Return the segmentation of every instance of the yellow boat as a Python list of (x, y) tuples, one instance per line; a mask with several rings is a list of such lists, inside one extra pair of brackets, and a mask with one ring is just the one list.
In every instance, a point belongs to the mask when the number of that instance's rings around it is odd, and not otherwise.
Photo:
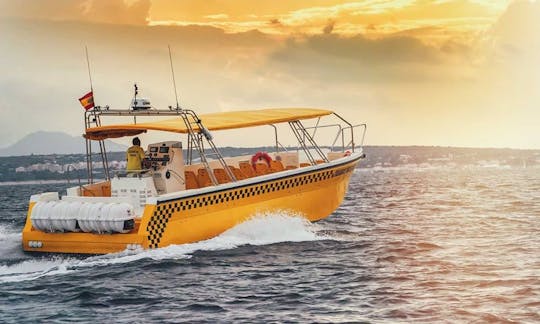
[[(276, 211), (289, 211), (314, 221), (326, 218), (340, 205), (346, 193), (353, 170), (364, 156), (360, 145), (355, 144), (355, 129), (363, 142), (366, 124), (353, 125), (330, 110), (302, 108), (289, 108), (213, 113), (198, 116), (193, 110), (174, 108), (160, 110), (137, 106), (136, 101), (130, 109), (120, 110), (98, 107), (85, 112), (85, 133), (87, 153), (88, 183), (67, 189), (67, 195), (61, 197), (55, 191), (31, 196), (26, 222), (22, 234), (24, 251), (87, 254), (101, 254), (133, 249), (151, 249), (209, 239), (260, 213)], [(184, 149), (180, 140), (148, 144), (145, 160), (147, 169), (110, 175), (104, 139), (134, 136), (148, 131), (170, 132), (187, 145)], [(211, 132), (259, 126), (269, 125), (274, 128), (276, 152), (244, 156), (224, 157), (214, 143)], [(314, 133), (322, 127), (336, 127), (337, 133), (331, 152), (325, 152), (315, 143)], [(291, 152), (280, 146), (276, 124), (289, 124), (299, 146)], [(105, 181), (94, 180), (92, 141), (98, 141), (104, 169)], [(110, 117), (128, 117), (129, 123), (103, 125), (103, 120)], [(304, 127), (302, 121), (310, 119), (318, 121), (314, 127)], [(143, 117), (158, 119), (164, 116), (173, 116), (169, 119), (140, 122)], [(320, 124), (321, 117), (336, 119), (330, 124)]]

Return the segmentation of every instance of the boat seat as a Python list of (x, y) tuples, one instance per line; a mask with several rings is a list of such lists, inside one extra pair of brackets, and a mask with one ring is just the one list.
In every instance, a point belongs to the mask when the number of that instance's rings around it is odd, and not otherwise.
[(300, 167), (307, 167), (312, 165), (309, 163), (307, 163), (303, 162), (305, 163), (300, 163)]
[(284, 170), (284, 167), (281, 161), (276, 160), (272, 160), (271, 162), (270, 160), (270, 169), (274, 172), (279, 172)]
[(255, 166), (255, 171), (257, 175), (264, 175), (272, 173), (272, 171), (269, 166), (265, 163), (256, 163)]
[(239, 162), (239, 166), (241, 171), (246, 178), (250, 178), (256, 176), (255, 172), (253, 168), (249, 162), (243, 161), (245, 162)]
[(326, 162), (323, 160), (319, 160), (321, 159), (317, 160), (316, 161), (317, 164), (322, 164)]
[(222, 184), (231, 182), (231, 180), (228, 175), (226, 171), (222, 168), (217, 168), (213, 170), (215, 177), (219, 184)]
[(186, 171), (184, 172), (185, 176), (185, 182), (186, 190), (199, 188), (198, 181), (197, 183), (197, 178), (194, 172), (192, 171)]
[(286, 167), (285, 170), (292, 170), (297, 168), (297, 167), (293, 165), (290, 165)]
[(241, 180), (246, 179), (246, 177), (239, 168), (238, 168), (234, 166), (230, 166), (229, 164), (229, 167), (233, 173), (237, 180)]
[(213, 185), (213, 184), (207, 171), (205, 168), (200, 168), (202, 169), (198, 169), (197, 174), (197, 181), (199, 185), (200, 188), (207, 187)]

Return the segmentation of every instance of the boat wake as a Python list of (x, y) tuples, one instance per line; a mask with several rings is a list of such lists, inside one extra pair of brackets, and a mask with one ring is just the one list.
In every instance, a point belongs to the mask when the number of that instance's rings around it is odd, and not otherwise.
[(20, 253), (21, 247), (21, 233), (10, 227), (0, 224), (0, 255), (9, 256), (14, 253)]
[[(246, 245), (265, 245), (283, 242), (297, 242), (312, 241), (328, 239), (317, 226), (299, 215), (295, 215), (284, 211), (258, 214), (245, 222), (241, 223), (218, 236), (211, 239), (194, 243), (175, 245), (153, 250), (145, 250), (125, 251), (118, 253), (88, 257), (84, 259), (57, 256), (26, 260), (13, 264), (0, 266), (0, 282), (15, 282), (33, 280), (45, 276), (66, 274), (86, 268), (133, 262), (144, 259), (160, 260), (173, 259), (188, 259), (197, 251), (210, 251), (227, 250)], [(0, 243), (6, 240), (12, 245), (20, 249), (20, 234), (0, 232)]]

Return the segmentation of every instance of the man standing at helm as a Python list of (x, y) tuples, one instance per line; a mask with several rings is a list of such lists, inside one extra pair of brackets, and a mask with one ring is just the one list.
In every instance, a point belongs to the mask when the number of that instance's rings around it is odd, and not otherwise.
[(138, 137), (135, 137), (132, 141), (133, 146), (132, 146), (128, 149), (126, 153), (127, 165), (126, 170), (128, 171), (141, 170), (142, 168), (142, 162), (145, 156), (144, 150), (140, 147), (141, 142), (140, 141)]

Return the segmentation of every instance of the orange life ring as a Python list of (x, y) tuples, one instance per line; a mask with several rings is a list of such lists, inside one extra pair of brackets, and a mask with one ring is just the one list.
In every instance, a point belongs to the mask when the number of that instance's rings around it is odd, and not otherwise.
[(256, 154), (252, 156), (251, 161), (251, 163), (253, 166), (260, 161), (264, 160), (269, 167), (272, 160), (272, 158), (265, 152), (257, 152)]

